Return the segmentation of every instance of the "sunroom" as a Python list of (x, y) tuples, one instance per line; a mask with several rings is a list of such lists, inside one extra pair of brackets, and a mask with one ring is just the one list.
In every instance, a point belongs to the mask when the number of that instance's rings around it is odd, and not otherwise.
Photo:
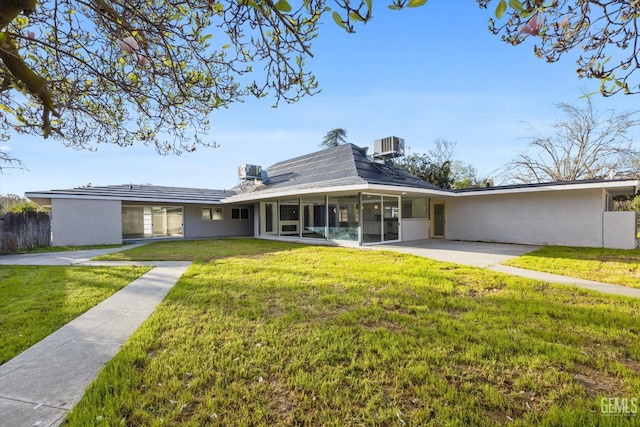
[(395, 195), (358, 192), (359, 193), (313, 195), (291, 198), (282, 198), (263, 201), (259, 202), (259, 224), (256, 236), (268, 238), (311, 239), (332, 241), (362, 245), (403, 241), (402, 219), (413, 222), (420, 221), (425, 229), (428, 229), (428, 201), (426, 197), (412, 198)]

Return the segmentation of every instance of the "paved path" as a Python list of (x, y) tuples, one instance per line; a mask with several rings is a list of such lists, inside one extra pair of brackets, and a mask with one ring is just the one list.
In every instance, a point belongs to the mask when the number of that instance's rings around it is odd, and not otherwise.
[(430, 239), (424, 240), (382, 245), (370, 247), (376, 249), (386, 249), (411, 254), (441, 261), (474, 266), (512, 275), (553, 283), (575, 286), (610, 294), (627, 296), (640, 298), (640, 289), (598, 282), (502, 265), (500, 264), (508, 260), (540, 248), (540, 246), (454, 241)]
[(111, 250), (85, 251), (4, 257), (0, 257), (0, 264), (45, 265), (118, 265), (129, 264), (156, 265), (153, 269), (113, 295), (11, 360), (0, 366), (0, 427), (29, 426), (58, 426), (64, 419), (69, 411), (81, 398), (86, 387), (95, 379), (105, 363), (111, 359), (130, 336), (149, 316), (189, 266), (191, 262), (158, 262), (152, 263), (88, 262), (89, 258), (108, 252), (121, 251), (122, 247)]

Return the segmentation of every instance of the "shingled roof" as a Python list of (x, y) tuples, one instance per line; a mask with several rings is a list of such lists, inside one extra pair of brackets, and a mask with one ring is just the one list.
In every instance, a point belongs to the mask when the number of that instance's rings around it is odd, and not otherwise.
[(277, 163), (266, 169), (268, 180), (264, 184), (263, 191), (276, 190), (290, 190), (329, 187), (334, 186), (371, 184), (397, 186), (436, 190), (441, 189), (420, 179), (389, 163), (377, 163), (367, 156), (367, 149), (350, 144), (345, 144)]
[(196, 203), (215, 204), (220, 203), (226, 198), (237, 194), (232, 190), (221, 190), (201, 189), (147, 185), (123, 184), (125, 185), (117, 185), (86, 187), (81, 187), (64, 190), (53, 190), (38, 192), (31, 192), (27, 193), (27, 197), (32, 198), (56, 198), (54, 197), (93, 199), (91, 198), (108, 199), (135, 202), (163, 202), (186, 203)]

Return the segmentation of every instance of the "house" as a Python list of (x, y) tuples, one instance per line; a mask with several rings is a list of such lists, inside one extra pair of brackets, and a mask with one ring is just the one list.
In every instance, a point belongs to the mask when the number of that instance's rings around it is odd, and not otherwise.
[(240, 168), (240, 184), (232, 190), (216, 190), (134, 185), (125, 185), (30, 192), (25, 195), (38, 204), (51, 207), (53, 240), (55, 245), (107, 244), (142, 238), (195, 238), (245, 236), (315, 242), (333, 242), (345, 245), (365, 245), (436, 238), (477, 241), (542, 245), (560, 245), (630, 249), (636, 247), (637, 223), (636, 212), (614, 212), (613, 196), (637, 194), (639, 184), (637, 180), (580, 181), (543, 184), (504, 186), (462, 190), (445, 190), (427, 183), (394, 166), (391, 159), (402, 154), (398, 139), (393, 137), (376, 141), (376, 149), (371, 157), (366, 150), (349, 143), (277, 163), (263, 171), (259, 166), (246, 165)]

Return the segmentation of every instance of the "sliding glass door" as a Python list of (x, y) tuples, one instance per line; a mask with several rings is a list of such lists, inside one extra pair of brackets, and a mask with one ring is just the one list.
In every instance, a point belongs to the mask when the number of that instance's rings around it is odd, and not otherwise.
[(137, 206), (122, 206), (122, 227), (123, 239), (148, 238), (173, 237), (183, 237), (183, 207), (179, 206)]

